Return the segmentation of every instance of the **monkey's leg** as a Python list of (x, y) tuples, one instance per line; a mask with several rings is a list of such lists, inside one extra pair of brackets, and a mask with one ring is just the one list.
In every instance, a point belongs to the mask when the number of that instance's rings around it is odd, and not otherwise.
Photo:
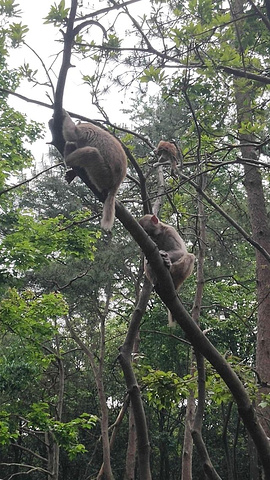
[(83, 168), (92, 184), (101, 192), (107, 192), (107, 196), (104, 203), (102, 220), (101, 221), (101, 227), (105, 230), (110, 231), (113, 225), (115, 216), (115, 197), (117, 190), (116, 186), (112, 186), (112, 172), (109, 163), (105, 161), (97, 148), (88, 146), (79, 148), (69, 154), (66, 159), (67, 165), (73, 167), (79, 167)]
[(68, 156), (77, 149), (77, 144), (75, 142), (71, 142), (67, 141), (65, 144), (64, 151), (64, 156), (66, 160)]
[(177, 163), (175, 159), (173, 161), (172, 159), (171, 166), (171, 173), (170, 171), (172, 177), (178, 178), (179, 174), (178, 173)]
[(69, 154), (66, 158), (66, 162), (68, 166), (73, 167), (80, 167), (84, 169), (87, 175), (96, 188), (101, 192), (105, 190), (109, 191), (111, 186), (111, 171), (108, 163), (105, 162), (98, 149), (90, 146), (79, 148)]
[(173, 263), (170, 269), (170, 272), (172, 276), (175, 286), (177, 290), (180, 286), (184, 281), (184, 280), (190, 276), (192, 272), (194, 267), (195, 258), (194, 254), (186, 253), (177, 261)]
[(83, 167), (81, 168), (89, 167), (90, 162), (96, 161), (104, 162), (103, 158), (100, 154), (98, 149), (93, 147), (88, 146), (80, 148), (73, 148), (77, 145), (73, 142), (66, 142), (65, 147), (66, 164), (72, 167)]
[(150, 265), (150, 264), (146, 258), (145, 256), (144, 259), (144, 266), (145, 274), (148, 279), (152, 284), (153, 285), (155, 285), (157, 280), (155, 275)]
[[(171, 265), (170, 272), (175, 285), (175, 289), (178, 290), (182, 283), (190, 276), (192, 272), (194, 267), (195, 257), (193, 254), (187, 253), (182, 256), (179, 260)], [(168, 309), (168, 323), (170, 327), (175, 328), (177, 322), (173, 318), (171, 313)]]

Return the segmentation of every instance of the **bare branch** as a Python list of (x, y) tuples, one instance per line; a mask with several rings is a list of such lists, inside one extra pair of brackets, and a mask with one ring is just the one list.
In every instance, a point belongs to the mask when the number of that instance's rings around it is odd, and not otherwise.
[(63, 165), (62, 161), (61, 163), (59, 163), (49, 167), (38, 173), (29, 179), (23, 181), (17, 184), (0, 191), (0, 196), (3, 194), (7, 193), (12, 190), (17, 188), (28, 183), (32, 181), (44, 173), (45, 173), (55, 168)]
[(81, 17), (79, 19), (75, 19), (75, 21), (80, 21), (85, 19), (88, 18), (96, 17), (96, 16), (104, 14), (114, 10), (119, 10), (119, 9), (137, 2), (138, 2), (142, 0), (128, 0), (127, 2), (119, 3), (114, 3), (114, 5), (110, 7), (106, 7), (102, 9), (95, 11), (94, 12)]
[(11, 479), (16, 475), (25, 475), (35, 471), (41, 472), (46, 474), (52, 476), (52, 473), (45, 469), (41, 467), (35, 467), (32, 465), (25, 464), (21, 463), (8, 463), (4, 462), (0, 464), (4, 466), (16, 466), (30, 469), (26, 472), (21, 472), (14, 474), (7, 478)]
[(231, 217), (215, 202), (202, 190), (200, 186), (193, 181), (189, 179), (190, 178), (182, 173), (181, 172), (181, 176), (186, 180), (201, 194), (203, 198), (219, 212), (248, 242), (252, 245), (266, 258), (269, 263), (270, 261), (270, 254), (257, 242)]
[(95, 25), (99, 27), (102, 31), (106, 39), (107, 37), (107, 33), (105, 28), (98, 22), (94, 20), (90, 20), (83, 22), (75, 27), (73, 30), (73, 37), (74, 37), (84, 28), (90, 25)]
[(44, 62), (38, 53), (29, 45), (25, 42), (24, 41), (25, 46), (30, 49), (39, 60), (40, 61), (45, 72), (48, 78), (53, 94), (53, 96), (55, 95), (53, 82), (52, 81), (50, 75)]

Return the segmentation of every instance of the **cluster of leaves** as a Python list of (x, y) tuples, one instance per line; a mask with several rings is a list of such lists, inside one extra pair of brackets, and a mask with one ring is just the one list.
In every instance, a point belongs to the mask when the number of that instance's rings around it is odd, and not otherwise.
[(1, 411), (0, 414), (0, 445), (4, 446), (5, 445), (9, 444), (12, 440), (17, 439), (19, 435), (17, 431), (13, 432), (12, 431), (10, 427), (10, 416), (8, 412), (6, 411)]
[(49, 406), (46, 402), (33, 403), (27, 419), (28, 427), (33, 431), (40, 430), (52, 433), (55, 437), (58, 444), (66, 450), (70, 459), (74, 459), (77, 454), (86, 452), (86, 449), (84, 445), (78, 442), (79, 431), (80, 429), (91, 430), (96, 424), (98, 420), (97, 416), (84, 413), (71, 421), (66, 423), (54, 420), (50, 415), (49, 410)]
[(18, 214), (18, 218), (17, 225), (13, 232), (6, 236), (0, 248), (7, 270), (12, 267), (15, 272), (24, 270), (30, 268), (38, 268), (48, 263), (54, 259), (65, 262), (68, 257), (81, 258), (87, 258), (93, 261), (95, 249), (95, 244), (100, 236), (100, 232), (86, 229), (81, 227), (89, 217), (89, 211), (71, 213), (69, 220), (62, 215), (55, 218), (40, 220), (35, 219), (35, 214), (25, 211), (25, 214)]
[(45, 23), (50, 24), (52, 24), (57, 27), (60, 27), (66, 24), (69, 12), (69, 8), (65, 8), (65, 0), (61, 0), (57, 6), (56, 2), (51, 8), (48, 14), (45, 18)]
[(144, 365), (141, 372), (139, 367), (139, 374), (142, 375), (141, 380), (142, 384), (145, 389), (146, 398), (150, 405), (154, 406), (159, 410), (166, 409), (168, 410), (174, 407), (178, 407), (180, 403), (190, 395), (190, 392), (196, 390), (196, 378), (189, 375), (180, 378), (175, 372), (169, 371), (154, 370), (151, 366), (146, 366)]
[(11, 329), (18, 334), (35, 338), (37, 342), (51, 338), (53, 333), (55, 333), (52, 320), (67, 314), (68, 307), (63, 299), (62, 294), (54, 292), (36, 296), (32, 290), (24, 290), (21, 294), (13, 288), (8, 290), (6, 294), (2, 299), (0, 303), (0, 315), (3, 320), (2, 327)]
[[(70, 459), (74, 459), (79, 454), (87, 452), (85, 445), (79, 442), (79, 434), (80, 430), (90, 430), (95, 427), (98, 420), (96, 416), (85, 413), (76, 418), (71, 421), (66, 423), (57, 421), (50, 415), (48, 403), (42, 402), (32, 404), (28, 416), (24, 420), (25, 425), (27, 425), (27, 429), (33, 433), (38, 432), (45, 432), (53, 434), (59, 446), (60, 446), (67, 452)], [(12, 440), (16, 440), (19, 436), (19, 431), (12, 432), (11, 426), (13, 422), (11, 414), (6, 411), (2, 411), (0, 414), (0, 445), (8, 445)]]

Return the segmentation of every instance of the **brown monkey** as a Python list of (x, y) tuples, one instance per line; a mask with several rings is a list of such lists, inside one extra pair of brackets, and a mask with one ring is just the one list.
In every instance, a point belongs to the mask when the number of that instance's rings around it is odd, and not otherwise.
[[(154, 215), (147, 214), (139, 220), (139, 223), (157, 245), (160, 253), (163, 258), (165, 265), (169, 268), (174, 284), (176, 290), (178, 290), (181, 285), (191, 274), (194, 268), (195, 256), (187, 251), (186, 245), (181, 237), (173, 227), (159, 221), (157, 217)], [(148, 279), (154, 284), (156, 283), (156, 278), (148, 262), (145, 260), (145, 273)], [(175, 324), (172, 319), (171, 313), (168, 310), (168, 316), (169, 326), (174, 326)]]
[(182, 155), (180, 150), (176, 147), (175, 143), (161, 140), (158, 145), (154, 152), (158, 157), (159, 161), (159, 163), (167, 163), (171, 165), (171, 175), (173, 176), (177, 176), (177, 164), (179, 159), (181, 164), (182, 164)]
[[(99, 191), (107, 195), (103, 209), (103, 216), (101, 222), (101, 227), (106, 230), (111, 230), (114, 222), (115, 210), (115, 197), (119, 187), (126, 175), (127, 161), (125, 153), (119, 141), (108, 132), (91, 123), (85, 123), (75, 124), (67, 112), (63, 109), (63, 135), (66, 142), (64, 155), (67, 166), (74, 167), (82, 167), (85, 171), (91, 182)], [(69, 178), (72, 180), (72, 174)]]

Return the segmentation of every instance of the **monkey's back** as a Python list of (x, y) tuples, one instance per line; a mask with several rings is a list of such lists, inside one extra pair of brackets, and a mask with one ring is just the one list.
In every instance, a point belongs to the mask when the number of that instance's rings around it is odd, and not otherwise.
[(175, 228), (166, 224), (159, 222), (159, 227), (153, 236), (150, 234), (160, 250), (171, 251), (171, 252), (180, 250), (183, 252), (187, 252), (186, 246), (183, 240), (175, 229)]
[(110, 182), (113, 182), (117, 188), (126, 175), (127, 161), (125, 153), (119, 141), (108, 132), (97, 126), (91, 123), (81, 123), (76, 126), (77, 148), (81, 148), (86, 146), (90, 146), (96, 148), (102, 156), (107, 169), (111, 174)]

